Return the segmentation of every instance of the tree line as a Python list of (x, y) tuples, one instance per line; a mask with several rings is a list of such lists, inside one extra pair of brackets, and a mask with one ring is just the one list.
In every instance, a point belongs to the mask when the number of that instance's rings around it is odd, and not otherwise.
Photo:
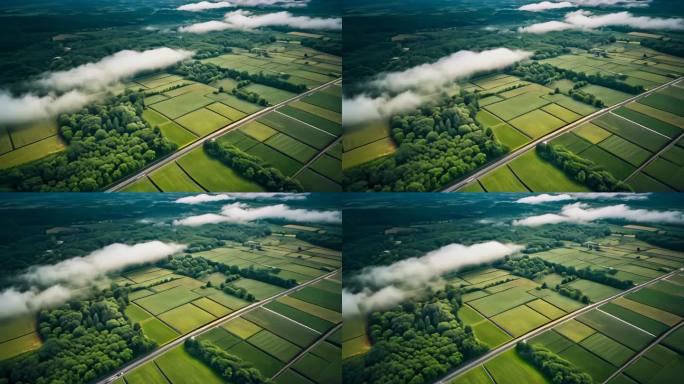
[(247, 179), (252, 180), (264, 187), (269, 191), (292, 192), (300, 192), (304, 189), (299, 182), (289, 177), (284, 176), (281, 171), (264, 163), (261, 159), (246, 153), (231, 144), (208, 140), (204, 142), (203, 147), (206, 153), (210, 156), (220, 161)]
[(225, 351), (219, 347), (207, 341), (199, 341), (192, 338), (188, 338), (183, 345), (189, 354), (197, 358), (213, 369), (216, 373), (228, 382), (238, 384), (268, 384), (273, 382), (270, 379), (264, 378), (259, 370), (253, 367), (251, 363), (245, 361), (240, 358)]
[(573, 153), (561, 145), (554, 145), (545, 143), (541, 143), (536, 146), (536, 150), (541, 158), (553, 164), (563, 171), (570, 178), (584, 185), (595, 191), (603, 192), (632, 191), (631, 187), (623, 182), (616, 179), (611, 173), (592, 161), (581, 157)]
[(525, 360), (530, 363), (538, 369), (554, 384), (592, 384), (593, 381), (590, 375), (580, 369), (570, 362), (562, 358), (546, 348), (545, 347), (524, 342), (519, 342), (516, 346), (517, 353)]
[(143, 94), (130, 91), (118, 96), (109, 96), (102, 102), (92, 104), (75, 113), (60, 115), (58, 119), (60, 137), (68, 144), (67, 149), (51, 156), (6, 170), (0, 171), (0, 181), (18, 191), (69, 191), (74, 192), (99, 190), (124, 177), (141, 169), (158, 158), (174, 151), (178, 147), (164, 137), (157, 127), (153, 128), (142, 118), (143, 106)]
[(124, 312), (128, 302), (128, 289), (119, 287), (114, 284), (111, 289), (99, 292), (89, 299), (71, 301), (54, 309), (40, 311), (38, 315), (38, 331), (43, 343), (40, 348), (14, 359), (7, 361), (0, 366), (0, 382), (23, 383), (53, 383), (57, 384), (86, 383), (109, 373), (138, 356), (154, 349), (157, 345), (144, 335), (138, 323), (133, 324)]
[(394, 154), (361, 165), (346, 171), (344, 184), (347, 191), (405, 191), (418, 192), (438, 190), (450, 182), (474, 170), (489, 161), (505, 153), (509, 150), (495, 138), (490, 128), (485, 128), (474, 119), (479, 107), (476, 95), (463, 92), (460, 96), (444, 97), (438, 105), (421, 107), (418, 111), (393, 116), (390, 121), (391, 137), (399, 147)]
[(464, 325), (458, 317), (458, 309), (462, 306), (461, 291), (450, 284), (423, 300), (407, 301), (389, 310), (373, 312), (368, 316), (369, 334), (372, 344), (371, 350), (365, 355), (348, 359), (343, 362), (343, 382), (348, 383), (400, 383), (419, 384), (432, 382), (466, 361), (484, 353), (488, 348), (477, 339), (469, 326)]

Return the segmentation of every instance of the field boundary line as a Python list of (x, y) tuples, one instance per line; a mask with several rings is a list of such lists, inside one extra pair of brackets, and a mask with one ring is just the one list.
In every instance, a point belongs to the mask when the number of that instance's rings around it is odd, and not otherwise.
[[(340, 136), (324, 148), (307, 162), (296, 172), (290, 178), (294, 178), (306, 169), (309, 169), (312, 164), (317, 160), (328, 152), (331, 148), (342, 140), (342, 136)], [(324, 175), (320, 175), (331, 181), (335, 182), (335, 181)]]
[[(206, 188), (191, 176), (184, 168), (179, 162), (174, 160), (173, 162), (188, 178), (200, 188), (206, 192), (210, 191)], [(158, 169), (162, 169), (164, 167), (162, 167)]]
[(612, 110), (608, 113), (614, 116), (618, 117), (632, 123), (637, 125), (652, 132), (671, 140), (672, 138), (669, 137), (661, 133), (651, 129), (639, 123), (635, 122), (632, 120), (622, 116), (615, 113)]
[(684, 268), (679, 268), (653, 279), (620, 292), (614, 295), (592, 304), (587, 305), (539, 327), (513, 339), (496, 348), (491, 350), (480, 356), (452, 370), (441, 378), (434, 381), (433, 383), (442, 384), (446, 384), (457, 376), (490, 360), (501, 354), (507, 350), (514, 347), (519, 342), (525, 342), (530, 338), (534, 337), (553, 328), (558, 325), (562, 324), (599, 307), (617, 298), (625, 296), (676, 274), (681, 273)]
[(600, 308), (596, 308), (596, 310), (604, 314), (614, 318), (619, 321), (624, 323), (645, 333), (651, 336), (656, 337), (658, 337), (657, 336), (653, 334), (638, 327), (637, 326), (609, 313), (604, 311)]
[(277, 312), (270, 309), (264, 306), (261, 308), (263, 309), (293, 322), (302, 326), (320, 335), (322, 333), (308, 326), (297, 321)]
[(661, 341), (684, 325), (684, 319), (679, 322), (653, 341), (647, 346), (636, 354), (626, 362), (601, 383), (606, 384), (610, 381), (615, 377), (621, 373), (646, 353), (661, 342)]
[(105, 377), (93, 382), (99, 384), (108, 384), (120, 377), (146, 363), (159, 357), (172, 349), (180, 346), (189, 338), (194, 338), (205, 332), (220, 326), (253, 310), (261, 307), (281, 297), (296, 292), (325, 279), (335, 275), (343, 269), (339, 268), (330, 272), (264, 299), (250, 304), (226, 315), (209, 322), (194, 330), (173, 340), (151, 352), (146, 355), (137, 358), (120, 367)]
[(318, 345), (323, 342), (331, 335), (336, 331), (342, 328), (343, 322), (341, 322), (333, 327), (325, 333), (323, 334), (313, 343), (310, 346), (303, 350), (296, 356), (271, 377), (272, 380), (279, 376), (302, 358), (305, 354), (309, 352), (313, 349)]
[(483, 363), (482, 367), (485, 372), (493, 384), (497, 384), (496, 380), (493, 377), (487, 368), (486, 368)]
[[(493, 324), (498, 328), (501, 330), (506, 334), (512, 338), (516, 338), (500, 325), (492, 319), (491, 319), (482, 313), (474, 307), (466, 302), (465, 305), (467, 305), (481, 316), (482, 316), (484, 320), (479, 322), (487, 321), (491, 322)], [(494, 316), (498, 315), (499, 314), (495, 314)], [(504, 310), (503, 312), (499, 312), (501, 313), (505, 312)]]
[[(675, 146), (678, 142), (684, 138), (684, 131), (679, 136), (674, 139), (660, 150), (655, 153), (651, 157), (640, 166), (638, 167), (627, 177), (623, 180), (626, 182), (632, 178), (656, 160), (665, 152)], [(653, 179), (669, 187), (674, 189), (676, 191), (677, 189), (671, 186), (665, 182), (657, 179), (655, 177), (649, 176)]]
[(495, 160), (482, 166), (482, 167), (470, 174), (449, 183), (440, 189), (441, 192), (453, 192), (465, 186), (470, 182), (489, 173), (505, 164), (509, 163), (515, 159), (520, 157), (529, 151), (534, 149), (537, 144), (549, 141), (586, 123), (589, 123), (595, 119), (614, 110), (645, 97), (657, 91), (668, 87), (684, 79), (684, 75), (677, 78), (611, 106), (594, 112), (579, 119), (574, 122), (561, 127), (533, 141), (522, 146), (518, 149), (510, 152)]
[(277, 109), (273, 111), (285, 117), (292, 119), (308, 126), (326, 134), (333, 137), (338, 137), (326, 131), (312, 125), (301, 120), (291, 116), (283, 113)]

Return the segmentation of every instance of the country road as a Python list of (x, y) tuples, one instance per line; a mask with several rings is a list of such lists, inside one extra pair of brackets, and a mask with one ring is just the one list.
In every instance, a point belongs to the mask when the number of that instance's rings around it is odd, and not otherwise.
[(105, 189), (105, 192), (114, 192), (122, 189), (142, 178), (185, 155), (193, 150), (202, 146), (206, 141), (215, 139), (229, 132), (253, 121), (288, 104), (299, 100), (331, 85), (340, 83), (342, 78), (337, 78), (277, 104), (270, 106), (229, 124), (222, 128), (206, 136), (202, 137), (177, 151), (155, 161), (138, 172), (119, 181)]
[(546, 324), (514, 339), (494, 349), (458, 368), (448, 374), (434, 383), (439, 384), (446, 384), (461, 374), (486, 362), (513, 347), (519, 342), (524, 341), (540, 334), (560, 324), (575, 318), (580, 315), (592, 310), (617, 298), (628, 294), (667, 278), (683, 271), (683, 267), (641, 284), (602, 300), (579, 309), (560, 318)]
[(292, 293), (332, 276), (341, 271), (341, 268), (323, 275), (309, 281), (296, 286), (265, 299), (251, 304), (245, 307), (213, 321), (159, 348), (144, 356), (137, 358), (121, 368), (113, 375), (111, 375), (96, 382), (98, 384), (107, 384), (112, 382), (125, 374), (130, 372), (136, 368), (160, 356), (170, 350), (184, 343), (186, 339), (195, 337), (215, 327), (271, 302), (281, 297)]
[(537, 144), (551, 140), (583, 124), (639, 99), (647, 96), (652, 93), (676, 83), (684, 78), (683, 76), (649, 90), (612, 106), (597, 111), (533, 141), (509, 153), (503, 157), (485, 166), (463, 179), (456, 181), (442, 189), (441, 192), (453, 192), (521, 156), (528, 151), (534, 149)]

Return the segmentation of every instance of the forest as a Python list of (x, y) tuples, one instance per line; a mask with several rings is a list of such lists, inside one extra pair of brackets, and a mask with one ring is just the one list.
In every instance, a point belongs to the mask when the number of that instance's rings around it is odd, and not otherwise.
[(281, 171), (269, 165), (264, 164), (262, 160), (258, 158), (245, 153), (231, 144), (218, 142), (209, 140), (203, 143), (203, 148), (208, 155), (218, 160), (235, 171), (242, 176), (259, 184), (269, 191), (290, 192), (300, 192), (304, 189), (298, 181), (283, 175)]
[(343, 364), (343, 380), (347, 383), (371, 382), (376, 383), (402, 383), (419, 384), (432, 382), (464, 362), (486, 352), (488, 348), (475, 337), (470, 326), (466, 326), (458, 319), (458, 310), (462, 304), (461, 290), (447, 284), (444, 289), (436, 292), (427, 299), (406, 302), (389, 310), (370, 313), (369, 318), (369, 334), (373, 347), (366, 355), (345, 360)]
[(541, 143), (536, 146), (536, 150), (540, 157), (556, 166), (572, 179), (582, 184), (588, 186), (592, 191), (606, 192), (632, 191), (630, 186), (618, 180), (608, 171), (597, 165), (592, 161), (576, 155), (561, 145), (553, 145)]
[(0, 382), (20, 382), (70, 384), (86, 383), (113, 371), (123, 364), (155, 348), (156, 344), (144, 336), (138, 323), (133, 324), (123, 313), (128, 303), (128, 289), (113, 285), (112, 288), (101, 292), (88, 299), (70, 301), (66, 304), (51, 310), (42, 310), (38, 315), (38, 331), (44, 343), (38, 350), (0, 364)]
[(415, 112), (393, 116), (391, 120), (391, 137), (399, 146), (394, 155), (378, 159), (351, 169), (345, 173), (344, 187), (350, 192), (372, 191), (415, 192), (434, 191), (444, 186), (451, 181), (472, 171), (489, 161), (506, 153), (508, 149), (495, 138), (491, 129), (482, 127), (474, 118), (478, 108), (476, 96), (462, 92), (460, 96), (444, 97), (436, 106), (426, 106)]
[(142, 118), (143, 106), (143, 98), (141, 93), (129, 91), (119, 96), (110, 95), (102, 102), (92, 104), (75, 113), (60, 115), (58, 119), (59, 135), (69, 145), (66, 150), (31, 163), (6, 170), (0, 171), (0, 182), (18, 191), (46, 192), (61, 191), (94, 191), (102, 189), (119, 179), (135, 172), (157, 159), (174, 151), (177, 146), (162, 136), (159, 128), (153, 128)]

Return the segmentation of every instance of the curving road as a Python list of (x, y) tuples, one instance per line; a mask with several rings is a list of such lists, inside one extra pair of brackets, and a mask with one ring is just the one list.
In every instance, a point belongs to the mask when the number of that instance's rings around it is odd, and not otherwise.
[(318, 91), (334, 84), (339, 84), (342, 78), (337, 78), (279, 103), (256, 112), (230, 124), (206, 136), (202, 137), (177, 151), (150, 164), (138, 172), (119, 181), (105, 189), (105, 192), (113, 192), (118, 191), (132, 184), (138, 180), (149, 175), (153, 172), (185, 155), (195, 149), (202, 146), (207, 140), (214, 140), (228, 132), (238, 128), (255, 120), (281, 107), (293, 102), (297, 101)]
[(170, 350), (184, 343), (186, 339), (195, 337), (209, 330), (237, 317), (271, 302), (281, 297), (295, 292), (315, 283), (332, 276), (341, 271), (341, 269), (337, 269), (333, 271), (306, 282), (265, 299), (251, 304), (245, 307), (213, 321), (159, 348), (144, 356), (138, 358), (130, 362), (121, 368), (113, 375), (96, 382), (98, 384), (106, 384), (114, 381), (133, 370), (158, 357)]
[(570, 130), (632, 102), (644, 97), (652, 93), (676, 83), (684, 78), (683, 76), (649, 90), (612, 106), (597, 111), (533, 141), (509, 153), (503, 157), (493, 162), (486, 165), (464, 179), (456, 181), (443, 188), (440, 192), (453, 192), (500, 167), (521, 156), (528, 151), (533, 149), (540, 143), (551, 140)]
[(684, 271), (684, 267), (671, 272), (636, 286), (595, 303), (586, 306), (531, 331), (510, 341), (463, 365), (452, 371), (434, 383), (445, 384), (467, 371), (480, 365), (497, 356), (511, 348), (515, 347), (518, 342), (525, 341), (546, 331), (560, 324), (575, 318), (580, 315), (592, 310), (617, 298), (628, 294), (681, 272)]

